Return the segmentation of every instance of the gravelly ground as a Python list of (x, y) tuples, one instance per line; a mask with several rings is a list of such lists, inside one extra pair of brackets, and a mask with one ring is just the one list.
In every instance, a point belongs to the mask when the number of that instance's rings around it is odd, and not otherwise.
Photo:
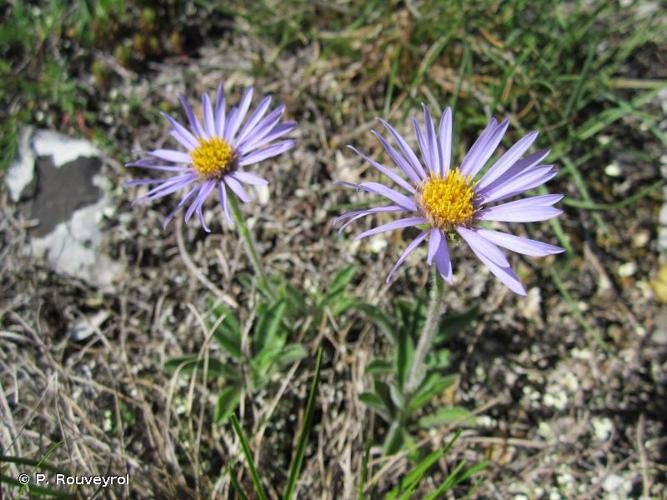
[[(164, 232), (160, 222), (175, 201), (171, 198), (148, 206), (131, 206), (139, 191), (121, 186), (132, 174), (121, 167), (134, 150), (160, 147), (167, 136), (165, 123), (115, 109), (108, 133), (126, 154), (106, 158), (103, 171), (111, 183), (115, 209), (99, 222), (106, 234), (105, 250), (126, 266), (126, 273), (113, 291), (104, 292), (53, 272), (23, 253), (29, 231), (4, 190), (0, 191), (2, 349), (0, 353), (0, 435), (16, 456), (40, 457), (56, 442), (48, 461), (68, 469), (98, 474), (121, 470), (131, 473), (130, 487), (111, 493), (118, 497), (187, 497), (226, 493), (230, 486), (223, 470), (230, 456), (238, 456), (238, 445), (231, 430), (211, 423), (218, 383), (169, 376), (161, 367), (169, 357), (204, 350), (211, 356), (222, 356), (214, 345), (206, 345), (201, 321), (215, 298), (238, 305), (241, 318), (247, 318), (255, 304), (234, 276), (251, 268), (233, 231), (220, 223), (220, 212), (213, 202), (208, 209), (212, 234), (175, 222)], [(441, 404), (459, 404), (479, 413), (478, 426), (468, 429), (425, 486), (432, 487), (458, 458), (492, 461), (471, 495), (479, 497), (571, 498), (661, 496), (667, 476), (664, 416), (667, 412), (667, 337), (659, 318), (666, 308), (655, 301), (649, 286), (660, 264), (655, 242), (659, 198), (649, 196), (626, 208), (603, 212), (607, 234), (591, 219), (591, 212), (567, 207), (561, 221), (577, 253), (573, 256), (537, 260), (511, 259), (530, 292), (527, 299), (517, 298), (500, 285), (462, 247), (455, 250), (456, 285), (447, 294), (448, 309), (458, 312), (478, 303), (478, 321), (448, 343), (461, 385), (442, 395)], [(382, 103), (353, 89), (354, 70), (321, 62), (316, 46), (278, 55), (260, 40), (230, 36), (215, 46), (203, 45), (197, 58), (173, 58), (151, 66), (150, 79), (120, 69), (109, 100), (135, 98), (148, 109), (174, 105), (179, 92), (193, 99), (225, 78), (228, 93), (238, 98), (242, 87), (250, 84), (285, 101), (289, 117), (299, 121), (297, 150), (260, 166), (270, 183), (270, 196), (244, 208), (267, 266), (305, 289), (322, 285), (330, 274), (350, 261), (358, 264), (355, 293), (364, 300), (386, 306), (391, 298), (423, 290), (429, 281), (422, 250), (409, 259), (391, 288), (383, 283), (387, 271), (409, 234), (355, 244), (349, 235), (337, 236), (330, 222), (345, 203), (364, 199), (332, 184), (332, 179), (355, 180), (372, 174), (341, 146), (351, 142), (374, 152), (368, 109), (380, 110)], [(345, 498), (353, 496), (364, 446), (369, 437), (380, 441), (387, 427), (360, 403), (357, 396), (370, 384), (363, 370), (370, 357), (388, 348), (381, 336), (356, 317), (344, 317), (315, 338), (303, 339), (312, 354), (320, 340), (326, 351), (315, 423), (300, 485), (301, 498)], [(244, 427), (257, 430), (268, 404), (281, 396), (266, 430), (251, 442), (271, 495), (284, 483), (313, 368), (313, 360), (308, 358), (243, 406)], [(599, 174), (602, 165), (587, 168), (592, 191), (621, 197), (658, 178), (654, 167), (633, 156), (623, 157), (620, 139), (618, 151), (609, 153), (622, 167), (621, 179)], [(411, 466), (404, 454), (388, 461), (373, 447), (370, 476), (383, 491)], [(68, 340), (67, 332), (79, 316), (102, 311), (110, 314), (94, 337), (79, 343)], [(614, 137), (645, 141), (647, 151), (658, 151), (660, 146), (622, 120), (614, 130)], [(518, 233), (556, 242), (548, 224), (516, 229)], [(426, 447), (440, 447), (450, 430), (442, 427), (422, 436)], [(216, 286), (214, 293), (193, 276), (188, 260)], [(550, 188), (578, 197), (564, 176)], [(122, 413), (126, 429), (113, 425)], [(556, 286), (560, 279), (567, 297)]]

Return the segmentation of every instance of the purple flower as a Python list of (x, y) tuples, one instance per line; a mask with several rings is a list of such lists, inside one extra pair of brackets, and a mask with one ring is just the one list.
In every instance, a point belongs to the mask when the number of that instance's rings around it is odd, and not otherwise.
[(468, 151), (459, 167), (451, 168), (452, 138), (452, 113), (450, 108), (445, 109), (437, 132), (428, 108), (424, 106), (424, 130), (414, 118), (414, 126), (423, 162), (420, 161), (401, 135), (387, 122), (380, 120), (398, 146), (397, 150), (379, 133), (372, 131), (403, 175), (371, 159), (353, 147), (349, 147), (392, 181), (407, 194), (378, 182), (340, 183), (384, 197), (389, 203), (383, 206), (349, 212), (337, 218), (334, 224), (341, 224), (340, 231), (353, 221), (368, 215), (383, 212), (407, 212), (404, 217), (361, 233), (354, 239), (359, 239), (387, 231), (409, 227), (418, 227), (422, 231), (406, 248), (388, 275), (387, 282), (399, 266), (420, 243), (428, 239), (427, 264), (435, 263), (439, 273), (448, 283), (452, 283), (453, 276), (447, 235), (457, 233), (496, 277), (517, 294), (526, 295), (525, 289), (511, 268), (505, 255), (498, 247), (531, 256), (543, 256), (564, 252), (563, 248), (479, 226), (484, 221), (517, 222), (544, 221), (560, 214), (562, 210), (552, 207), (564, 197), (560, 194), (533, 196), (519, 200), (495, 204), (544, 184), (556, 175), (557, 171), (553, 166), (540, 164), (548, 156), (550, 150), (543, 150), (521, 158), (537, 138), (537, 131), (527, 134), (496, 160), (480, 178), (476, 177), (495, 151), (508, 127), (508, 119), (500, 123), (493, 119)]
[(189, 203), (185, 216), (186, 223), (196, 213), (204, 229), (209, 232), (202, 213), (203, 204), (212, 192), (217, 190), (220, 204), (228, 221), (232, 224), (227, 197), (232, 194), (245, 203), (251, 200), (242, 185), (267, 185), (266, 180), (244, 168), (287, 151), (295, 145), (295, 141), (290, 139), (273, 142), (292, 131), (296, 126), (295, 122), (280, 122), (286, 106), (281, 105), (267, 114), (271, 103), (271, 96), (265, 97), (247, 118), (253, 94), (253, 88), (246, 89), (239, 105), (226, 112), (224, 91), (222, 82), (217, 91), (215, 107), (211, 102), (207, 93), (202, 96), (202, 122), (198, 118), (183, 97), (179, 98), (190, 125), (189, 129), (167, 114), (162, 113), (172, 126), (171, 135), (185, 150), (159, 149), (147, 152), (148, 157), (125, 166), (172, 172), (172, 177), (131, 180), (127, 185), (154, 185), (147, 194), (135, 201), (145, 202), (163, 197), (183, 189), (187, 189), (177, 206), (165, 219), (163, 227), (167, 225), (179, 209)]

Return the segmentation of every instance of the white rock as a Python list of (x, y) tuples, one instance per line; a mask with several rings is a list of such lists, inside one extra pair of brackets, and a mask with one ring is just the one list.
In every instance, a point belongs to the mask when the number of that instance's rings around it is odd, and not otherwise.
[(52, 156), (55, 167), (59, 167), (80, 157), (95, 157), (100, 155), (100, 150), (88, 141), (81, 139), (70, 138), (54, 131), (46, 130), (40, 130), (35, 133), (32, 141), (34, 150), (37, 156)]
[(14, 202), (18, 201), (23, 191), (30, 183), (34, 177), (34, 169), (36, 156), (31, 144), (32, 137), (34, 132), (30, 126), (21, 131), (19, 139), (18, 152), (18, 156), (16, 160), (10, 164), (5, 177), (5, 181), (11, 197)]
[(619, 177), (622, 173), (621, 168), (619, 164), (615, 162), (612, 162), (612, 163), (605, 167), (604, 171), (606, 175), (610, 176), (611, 177)]
[(603, 489), (607, 492), (610, 493), (614, 492), (618, 490), (622, 487), (624, 482), (623, 478), (615, 474), (610, 474), (612, 475), (607, 476), (602, 484)]
[(610, 418), (604, 417), (599, 418), (595, 417), (591, 419), (591, 423), (595, 437), (601, 441), (605, 441), (609, 439), (614, 429), (613, 423)]
[(635, 274), (637, 270), (637, 265), (633, 262), (626, 262), (618, 267), (617, 272), (620, 277), (629, 277)]

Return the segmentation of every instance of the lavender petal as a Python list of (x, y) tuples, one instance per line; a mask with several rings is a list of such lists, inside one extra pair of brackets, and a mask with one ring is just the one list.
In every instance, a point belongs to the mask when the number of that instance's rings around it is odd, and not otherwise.
[(440, 164), (440, 174), (443, 178), (448, 173), (451, 165), (452, 137), (452, 112), (449, 106), (444, 112), (439, 125), (439, 142)]
[(497, 161), (486, 173), (480, 181), (479, 189), (492, 182), (519, 160), (522, 155), (530, 148), (537, 138), (539, 132), (531, 132), (517, 142), (497, 160)]
[(242, 202), (246, 203), (250, 201), (251, 199), (244, 189), (240, 182), (230, 176), (225, 176), (224, 179), (225, 184), (231, 189)]
[(442, 238), (442, 234), (439, 228), (433, 228), (429, 233), (429, 239), (427, 259), (427, 263), (429, 266), (433, 263), (433, 259), (440, 247), (440, 243)]
[(564, 248), (542, 242), (505, 233), (493, 230), (483, 229), (478, 230), (479, 235), (492, 242), (509, 250), (526, 255), (540, 257), (565, 252)]
[(376, 227), (361, 233), (354, 238), (356, 240), (364, 239), (363, 238), (385, 232), (426, 223), (426, 219), (422, 217), (410, 217), (406, 218), (400, 219)]
[(465, 240), (476, 255), (483, 255), (501, 267), (508, 267), (509, 263), (506, 257), (501, 250), (492, 243), (481, 236), (474, 230), (472, 230), (462, 227), (457, 227), (456, 230), (461, 237)]
[(404, 156), (415, 172), (419, 175), (422, 180), (426, 179), (427, 176), (425, 171), (414, 152), (400, 134), (388, 123), (381, 119), (379, 120), (390, 133), (399, 146), (399, 148)]
[(226, 119), (226, 113), (225, 100), (224, 87), (222, 81), (219, 85), (216, 95), (215, 118), (215, 135), (222, 138), (224, 130)]
[(426, 237), (428, 233), (426, 230), (417, 236), (407, 247), (393, 267), (390, 271), (386, 279), (387, 284), (395, 272), (402, 263)]
[(357, 185), (358, 188), (369, 192), (381, 195), (400, 206), (404, 207), (404, 209), (417, 212), (417, 207), (414, 201), (410, 198), (383, 184), (376, 182), (364, 182)]
[(372, 166), (395, 182), (395, 183), (412, 193), (416, 192), (414, 188), (407, 182), (397, 174), (388, 168), (373, 160), (362, 153), (354, 147), (350, 145), (346, 146), (353, 151), (362, 158), (371, 164)]
[(286, 140), (253, 152), (241, 157), (238, 162), (238, 166), (245, 166), (253, 164), (278, 155), (290, 149), (296, 145), (296, 140)]
[(174, 150), (162, 149), (150, 151), (149, 150), (148, 154), (156, 158), (176, 163), (191, 163), (191, 158), (189, 154)]
[(187, 117), (193, 131), (196, 137), (204, 137), (204, 132), (200, 122), (195, 115), (192, 109), (187, 102), (184, 96), (179, 96), (179, 100)]
[(385, 150), (392, 160), (408, 177), (413, 183), (418, 184), (422, 182), (422, 180), (409, 163), (400, 153), (394, 149), (383, 136), (374, 130), (370, 131), (380, 142)]
[(261, 186), (268, 185), (268, 181), (261, 177), (253, 173), (247, 172), (237, 171), (229, 175), (237, 180), (245, 184)]

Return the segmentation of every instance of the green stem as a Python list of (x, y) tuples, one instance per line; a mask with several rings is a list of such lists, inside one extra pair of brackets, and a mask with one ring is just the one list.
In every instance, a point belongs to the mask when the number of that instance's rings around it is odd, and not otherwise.
[(227, 197), (231, 210), (233, 219), (240, 236), (244, 244), (245, 249), (248, 256), (251, 261), (257, 275), (260, 287), (266, 291), (272, 299), (275, 299), (275, 293), (266, 275), (254, 245), (252, 236), (244, 218), (241, 213), (237, 198), (231, 193), (227, 193)]
[(445, 288), (444, 281), (436, 270), (434, 270), (428, 311), (425, 323), (415, 351), (405, 386), (404, 393), (408, 396), (414, 394), (422, 381), (426, 371), (425, 360), (432, 346), (434, 338), (437, 332), (440, 317), (445, 312), (444, 294)]

